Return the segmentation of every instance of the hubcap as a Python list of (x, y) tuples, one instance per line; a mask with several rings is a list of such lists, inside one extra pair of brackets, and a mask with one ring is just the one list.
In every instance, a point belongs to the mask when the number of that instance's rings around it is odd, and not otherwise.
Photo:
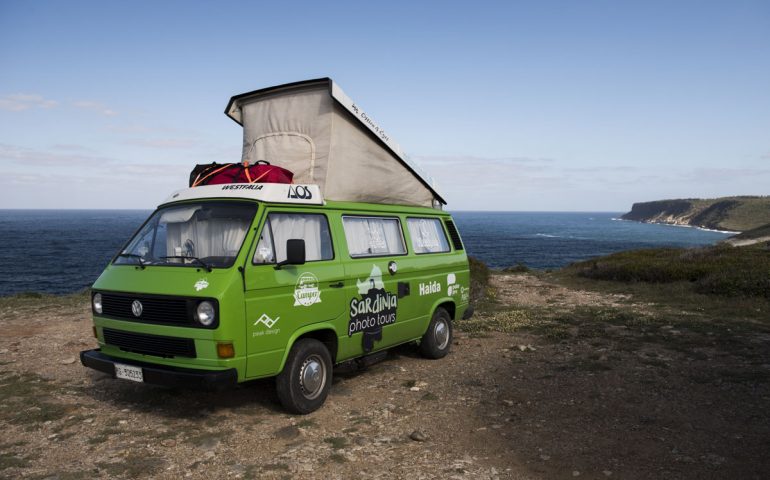
[(304, 396), (309, 399), (313, 399), (319, 396), (326, 382), (326, 370), (323, 361), (316, 355), (311, 355), (304, 362), (300, 370), (300, 385)]
[(439, 349), (441, 350), (445, 349), (449, 341), (449, 327), (445, 320), (441, 320), (437, 321), (434, 330), (434, 337)]

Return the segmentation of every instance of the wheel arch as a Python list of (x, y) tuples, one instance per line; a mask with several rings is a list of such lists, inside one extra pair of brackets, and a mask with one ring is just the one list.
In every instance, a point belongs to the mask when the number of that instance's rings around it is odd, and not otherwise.
[(307, 326), (296, 331), (291, 337), (288, 342), (281, 361), (280, 367), (278, 371), (282, 371), (284, 367), (289, 354), (295, 343), (301, 339), (308, 338), (316, 339), (324, 344), (328, 349), (332, 359), (332, 365), (336, 364), (338, 348), (338, 338), (336, 332), (331, 324), (325, 323), (321, 323)]
[(431, 311), (430, 319), (432, 318), (438, 308), (442, 308), (446, 310), (450, 316), (451, 320), (456, 320), (456, 311), (457, 311), (455, 302), (451, 299), (440, 299), (434, 306)]

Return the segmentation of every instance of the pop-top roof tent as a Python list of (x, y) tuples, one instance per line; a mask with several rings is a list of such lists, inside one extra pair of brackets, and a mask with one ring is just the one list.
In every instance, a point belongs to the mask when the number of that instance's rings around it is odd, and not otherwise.
[(231, 98), (224, 113), (243, 126), (243, 147), (242, 160), (252, 163), (262, 159), (294, 172), (294, 183), (317, 184), (326, 199), (333, 200), (440, 207), (446, 203), (436, 190), (432, 178), (407, 158), (398, 145), (356, 104), (329, 77), (277, 86), (245, 93)]

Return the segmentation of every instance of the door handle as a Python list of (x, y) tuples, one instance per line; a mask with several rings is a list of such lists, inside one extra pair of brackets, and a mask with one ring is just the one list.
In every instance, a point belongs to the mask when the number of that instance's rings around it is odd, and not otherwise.
[(332, 288), (342, 288), (344, 285), (345, 284), (341, 281), (339, 282), (329, 284), (329, 287)]

